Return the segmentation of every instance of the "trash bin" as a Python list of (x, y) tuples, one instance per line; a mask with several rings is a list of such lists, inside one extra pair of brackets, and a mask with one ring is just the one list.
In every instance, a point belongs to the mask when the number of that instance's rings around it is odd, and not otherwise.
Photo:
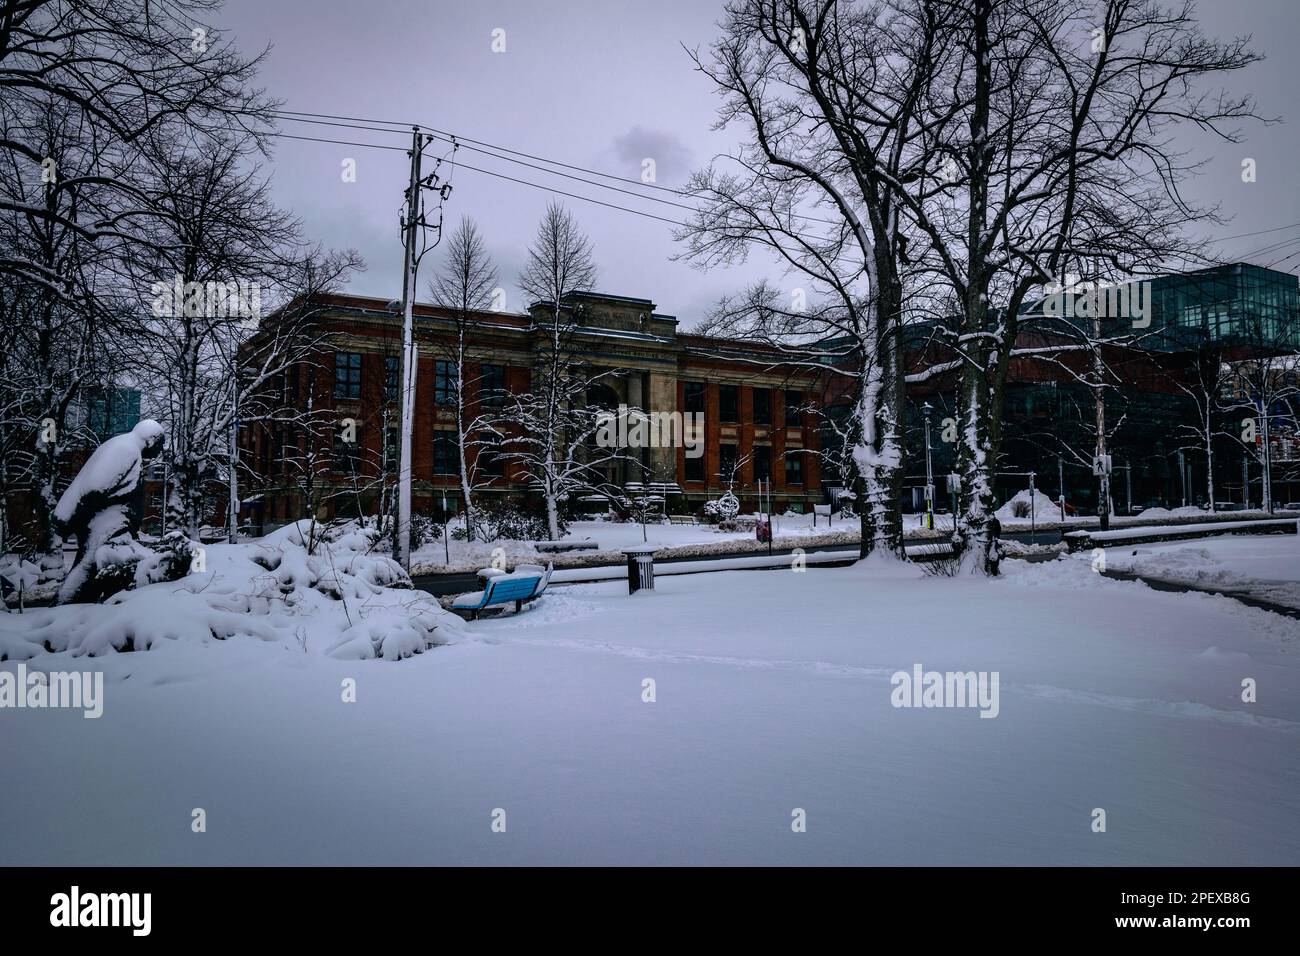
[(658, 549), (646, 547), (621, 549), (628, 559), (628, 573), (629, 595), (641, 589), (654, 589), (654, 555)]

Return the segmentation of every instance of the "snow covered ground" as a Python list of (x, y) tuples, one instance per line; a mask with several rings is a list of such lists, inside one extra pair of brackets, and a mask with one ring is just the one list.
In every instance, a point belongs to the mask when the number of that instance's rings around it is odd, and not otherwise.
[[(1237, 591), (1300, 610), (1300, 535), (1268, 535), (1264, 536), (1224, 536), (1185, 542), (1106, 548), (1107, 567), (1164, 580)], [(1090, 552), (1079, 552), (1078, 558), (1091, 560)]]
[[(744, 571), (660, 578), (656, 591), (630, 596), (619, 582), (553, 588), (531, 611), (464, 626), (448, 643), (402, 661), (345, 660), (304, 652), (291, 640), (160, 641), (152, 651), (89, 658), (39, 653), (27, 667), (103, 669), (106, 679), (103, 717), (87, 721), (76, 711), (0, 710), (0, 756), (8, 814), (0, 864), (424, 864), (707, 863), (1014, 864), (1300, 864), (1300, 623), (1216, 596), (1156, 593), (1143, 585), (1103, 579), (1084, 562), (1068, 559), (1035, 565), (1007, 561), (1003, 580), (928, 577), (916, 567), (879, 562), (839, 569)], [(972, 709), (894, 708), (891, 674), (923, 668), (1000, 673), (1000, 705), (993, 720)], [(1258, 682), (1258, 704), (1241, 702), (1242, 679)], [(1107, 832), (1092, 832), (1093, 809), (1106, 810)], [(190, 829), (195, 808), (206, 811), (206, 833)], [(795, 810), (806, 811), (806, 833), (791, 831)], [(356, 702), (343, 702), (345, 680), (356, 680)], [(655, 702), (644, 702), (645, 680), (654, 680)], [(497, 810), (504, 811), (505, 833), (492, 831)], [(1225, 545), (1258, 546), (1275, 540), (1225, 541)]]

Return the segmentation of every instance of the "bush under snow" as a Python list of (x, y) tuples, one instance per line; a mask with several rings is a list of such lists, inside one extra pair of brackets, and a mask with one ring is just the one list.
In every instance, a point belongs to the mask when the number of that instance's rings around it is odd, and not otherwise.
[(70, 605), (5, 616), (0, 625), (0, 658), (29, 658), (44, 649), (76, 655), (99, 655), (110, 651), (147, 650), (169, 640), (205, 642), (243, 636), (298, 645), (305, 652), (345, 658), (398, 660), (440, 644), (461, 624), (429, 595), (412, 589), (409, 577), (395, 561), (376, 550), (383, 545), (376, 530), (350, 527), (322, 532), (320, 526), (305, 521), (287, 526), (259, 541), (207, 547), (206, 569), (174, 582), (149, 584), (118, 593), (101, 605)]

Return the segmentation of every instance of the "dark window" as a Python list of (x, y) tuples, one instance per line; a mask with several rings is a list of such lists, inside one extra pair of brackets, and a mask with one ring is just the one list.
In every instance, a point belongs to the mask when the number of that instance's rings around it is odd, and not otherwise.
[(803, 391), (785, 390), (785, 413), (787, 426), (799, 426), (802, 421), (802, 408), (804, 401)]
[(755, 446), (752, 453), (754, 469), (754, 480), (770, 480), (772, 476), (771, 471), (771, 448), (767, 446)]
[(386, 431), (385, 442), (386, 440), (385, 450), (388, 469), (393, 472), (397, 471), (400, 453), (399, 434), (399, 429), (395, 427), (389, 427)]
[(703, 482), (705, 478), (704, 456), (694, 457), (685, 457), (685, 480), (692, 482)]
[(788, 453), (785, 459), (786, 485), (803, 485), (803, 455), (802, 451), (795, 450)]
[(486, 364), (481, 367), (480, 387), (481, 401), (484, 406), (499, 407), (504, 403), (506, 392), (505, 366), (493, 364)]
[(477, 461), (477, 468), (481, 475), (490, 478), (505, 478), (507, 456), (503, 454), (484, 449), (479, 454)]
[(739, 421), (738, 408), (738, 387), (733, 385), (723, 385), (719, 387), (720, 409), (719, 417), (721, 422), (735, 423)]
[(347, 442), (343, 440), (343, 429), (340, 425), (333, 431), (332, 466), (335, 471), (351, 474), (360, 473), (363, 456), (363, 451), (359, 431), (355, 436), (355, 441)]
[(335, 358), (335, 370), (334, 397), (344, 399), (359, 399), (361, 394), (362, 370), (362, 357), (360, 353), (337, 352)]
[(772, 404), (771, 399), (771, 389), (753, 389), (753, 420), (755, 424), (770, 425), (771, 421)]
[(456, 362), (444, 361), (437, 361), (435, 371), (435, 403), (441, 405), (455, 404), (456, 399), (456, 389), (457, 367)]
[(737, 447), (733, 444), (724, 444), (720, 446), (719, 467), (719, 473), (721, 480), (725, 483), (732, 481), (737, 459)]
[(391, 402), (397, 399), (399, 389), (400, 359), (396, 356), (387, 356), (385, 360), (385, 400)]
[(459, 475), (459, 457), (455, 433), (450, 431), (436, 431), (434, 441), (434, 473), (440, 475)]
[(705, 410), (705, 382), (685, 382), (684, 387), (684, 411), (703, 414)]

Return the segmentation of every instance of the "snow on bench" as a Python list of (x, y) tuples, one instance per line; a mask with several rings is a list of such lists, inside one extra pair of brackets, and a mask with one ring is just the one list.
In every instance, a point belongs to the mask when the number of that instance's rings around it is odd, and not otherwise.
[(533, 542), (533, 548), (539, 552), (548, 553), (588, 550), (597, 550), (599, 546), (598, 542), (591, 539), (583, 539), (574, 541), (539, 541)]
[(1272, 520), (1248, 520), (1176, 525), (1131, 527), (1103, 532), (1083, 530), (1067, 532), (1064, 536), (1071, 551), (1089, 547), (1095, 544), (1120, 544), (1142, 541), (1167, 541), (1227, 534), (1261, 534), (1298, 533), (1298, 523), (1296, 519), (1276, 519)]

